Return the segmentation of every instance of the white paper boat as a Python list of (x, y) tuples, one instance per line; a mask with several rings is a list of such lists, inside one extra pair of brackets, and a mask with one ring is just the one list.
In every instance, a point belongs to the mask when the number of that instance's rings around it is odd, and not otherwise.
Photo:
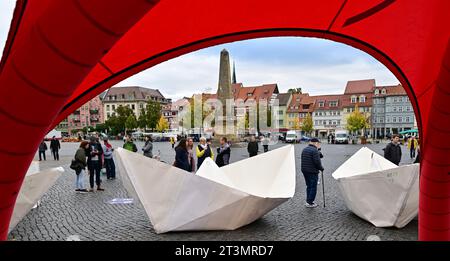
[(358, 216), (368, 221), (377, 227), (389, 227), (393, 226), (401, 228), (408, 224), (418, 214), (419, 176), (419, 164), (405, 165), (400, 167), (390, 162), (380, 155), (365, 147), (363, 147), (338, 168), (332, 175), (337, 181), (342, 194), (348, 208)]
[(295, 192), (295, 173), (296, 175), (294, 146), (286, 146), (275, 150), (219, 168), (211, 159), (206, 159), (196, 174), (190, 173), (153, 159), (119, 148), (116, 152), (118, 169), (123, 180), (124, 185), (134, 198), (139, 199), (150, 219), (156, 232), (161, 233), (172, 231), (205, 230), (233, 230), (255, 221), (293, 196)]
[(17, 198), (12, 216), (9, 227), (9, 232), (11, 232), (16, 225), (20, 222), (37, 203), (42, 197), (54, 184), (64, 171), (63, 167), (54, 168), (39, 172), (39, 164), (33, 161), (28, 170), (21, 188)]

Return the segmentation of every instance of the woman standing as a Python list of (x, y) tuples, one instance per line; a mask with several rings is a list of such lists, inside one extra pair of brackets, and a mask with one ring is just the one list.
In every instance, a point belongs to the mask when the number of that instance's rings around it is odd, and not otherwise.
[(175, 148), (175, 151), (176, 153), (174, 166), (176, 167), (184, 170), (190, 172), (189, 159), (189, 154), (187, 148), (187, 140), (185, 139), (181, 139), (179, 143)]
[(188, 147), (187, 145), (188, 151), (188, 156), (190, 168), (190, 171), (193, 173), (195, 173), (196, 168), (195, 167), (195, 162), (194, 153), (193, 146), (194, 148), (194, 143), (192, 138), (188, 138)]
[(153, 158), (153, 151), (152, 153), (153, 147), (153, 141), (151, 136), (145, 136), (145, 144), (143, 148), (142, 147), (143, 153), (143, 155), (150, 158)]
[(110, 143), (109, 144), (108, 138), (104, 138), (104, 143), (102, 147), (104, 155), (104, 163), (106, 170), (107, 179), (110, 180), (112, 180), (116, 178), (115, 168), (115, 164), (113, 158), (113, 153), (114, 149)]
[(86, 151), (89, 147), (89, 142), (85, 141), (82, 141), (79, 148), (76, 152), (75, 157), (75, 161), (76, 161), (78, 165), (78, 169), (75, 170), (76, 174), (76, 190), (74, 191), (84, 192), (88, 192), (88, 190), (84, 188), (84, 181), (85, 169), (87, 165), (86, 157)]
[(205, 137), (201, 137), (200, 140), (200, 144), (197, 146), (196, 151), (196, 155), (198, 159), (197, 162), (197, 169), (201, 169), (200, 168), (204, 160), (208, 157), (209, 157), (214, 160), (214, 154), (209, 144), (207, 144), (206, 139)]

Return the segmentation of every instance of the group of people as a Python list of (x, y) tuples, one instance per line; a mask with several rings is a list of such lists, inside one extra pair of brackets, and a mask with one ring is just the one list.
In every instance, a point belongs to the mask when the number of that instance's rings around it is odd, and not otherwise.
[[(192, 138), (185, 139), (181, 139), (177, 146), (175, 148), (175, 160), (173, 166), (177, 167), (186, 171), (194, 173), (202, 164), (206, 158), (210, 158), (214, 161), (214, 152), (211, 146), (211, 140), (207, 140), (205, 137), (201, 137), (198, 145), (194, 149), (194, 142)], [(231, 148), (226, 137), (222, 137), (220, 140), (220, 145), (217, 149), (217, 153), (215, 163), (220, 167), (224, 166), (229, 164), (231, 152)]]
[[(101, 177), (101, 171), (103, 167), (106, 169), (107, 180), (111, 180), (116, 179), (115, 164), (113, 158), (113, 153), (114, 149), (106, 137), (103, 140), (104, 144), (101, 144), (99, 138), (96, 136), (91, 136), (89, 141), (82, 141), (73, 159), (71, 168), (75, 169), (76, 179), (76, 191), (81, 192), (93, 192), (96, 184), (96, 191), (104, 191), (104, 189), (101, 185), (102, 182)], [(87, 168), (89, 176), (89, 180), (90, 190), (86, 189), (84, 183), (84, 179), (86, 168)]]
[[(59, 140), (55, 137), (57, 136), (53, 136), (50, 142), (50, 149), (52, 154), (54, 158), (54, 160), (59, 161), (59, 151), (61, 147), (60, 144)], [(42, 161), (42, 158), (45, 162), (46, 160), (46, 152), (48, 149), (48, 148), (46, 143), (44, 139), (40, 144), (38, 149), (39, 153), (39, 161)]]
[[(251, 136), (250, 140), (247, 146), (247, 150), (249, 154), (249, 157), (252, 157), (257, 155), (259, 151), (259, 146), (255, 136)], [(270, 138), (266, 136), (261, 136), (260, 141), (263, 147), (263, 149), (264, 153), (269, 151), (269, 148)]]

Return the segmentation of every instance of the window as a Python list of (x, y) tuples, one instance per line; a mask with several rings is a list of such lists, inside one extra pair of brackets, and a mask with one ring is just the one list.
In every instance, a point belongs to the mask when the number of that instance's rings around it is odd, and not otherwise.
[(383, 95), (386, 94), (386, 89), (382, 89), (381, 92)]
[(386, 120), (387, 123), (391, 122), (390, 121), (390, 117), (387, 117)]
[(356, 96), (352, 96), (351, 99), (351, 103), (356, 103), (357, 101), (357, 97)]
[(309, 105), (304, 105), (302, 106), (304, 110), (305, 109), (309, 109), (310, 105), (308, 104)]
[(379, 95), (379, 90), (377, 88), (375, 91), (375, 95)]
[(110, 111), (110, 105), (106, 105), (106, 110), (109, 111)]
[(112, 110), (115, 110), (116, 109), (114, 104), (113, 106), (112, 104)]
[(337, 107), (338, 103), (337, 101), (333, 101), (329, 103), (329, 106), (332, 107)]
[(319, 107), (324, 107), (324, 103), (325, 102), (321, 101), (318, 103)]
[(410, 122), (410, 117), (408, 116), (406, 116), (406, 122)]
[(363, 95), (362, 94), (359, 98), (359, 102), (364, 103), (366, 101), (366, 97)]
[(318, 125), (318, 121), (316, 119), (315, 121), (315, 125)]
[(247, 96), (250, 97), (252, 96), (252, 93), (247, 93)]
[(296, 111), (299, 107), (297, 106), (295, 106)]
[(108, 119), (111, 115), (108, 111), (107, 116)]
[(135, 110), (135, 104), (132, 105), (132, 110)]
[(283, 110), (279, 110), (278, 113), (279, 115), (283, 115)]
[(393, 117), (393, 119), (392, 119), (395, 124), (397, 121), (397, 117)]
[(393, 108), (393, 112), (397, 112), (397, 107), (394, 106)]
[(383, 123), (384, 123), (384, 118), (380, 118), (380, 122)]
[(398, 122), (400, 122), (401, 123), (403, 119), (404, 118), (400, 117), (398, 118)]

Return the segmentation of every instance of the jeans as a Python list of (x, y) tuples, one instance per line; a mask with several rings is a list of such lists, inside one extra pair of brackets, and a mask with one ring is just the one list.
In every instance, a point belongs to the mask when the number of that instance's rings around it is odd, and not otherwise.
[(84, 189), (84, 179), (85, 171), (83, 168), (80, 173), (77, 175), (76, 176), (76, 189)]
[(41, 161), (42, 160), (41, 155), (43, 155), (43, 159), (46, 160), (46, 155), (45, 151), (39, 151), (39, 161)]
[(305, 179), (306, 187), (307, 185), (306, 194), (307, 197), (306, 202), (309, 204), (313, 204), (316, 197), (317, 190), (317, 186), (318, 180), (319, 175), (314, 173), (306, 173), (304, 172), (303, 174)]
[(58, 160), (59, 162), (59, 151), (57, 150), (52, 150), (52, 154), (54, 158), (54, 160)]
[(94, 187), (94, 174), (97, 187), (100, 187), (101, 181), (100, 177), (101, 169), (100, 163), (97, 161), (91, 161), (89, 169), (89, 176), (90, 186), (92, 190)]
[(410, 156), (412, 158), (410, 159), (415, 158), (416, 152), (415, 148), (410, 148)]
[(106, 159), (104, 160), (106, 171), (107, 178), (115, 178), (116, 175), (115, 170), (115, 164), (113, 159), (112, 158), (110, 159)]

